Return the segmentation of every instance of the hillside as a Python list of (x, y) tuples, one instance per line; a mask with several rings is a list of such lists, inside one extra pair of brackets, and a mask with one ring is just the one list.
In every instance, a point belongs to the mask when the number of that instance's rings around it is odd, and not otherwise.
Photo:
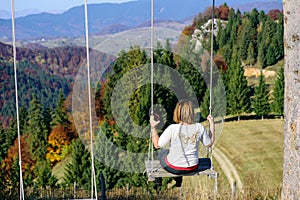
[[(29, 46), (26, 48), (17, 48), (17, 65), (19, 91), (20, 105), (27, 107), (33, 95), (36, 95), (42, 102), (46, 106), (54, 107), (60, 90), (63, 90), (65, 96), (69, 95), (72, 90), (72, 84), (77, 74), (79, 67), (86, 65), (86, 51), (84, 47), (67, 46), (56, 48), (48, 48), (40, 46)], [(12, 62), (12, 46), (0, 43), (0, 69), (1, 75), (0, 80), (1, 88), (0, 111), (0, 116), (5, 117), (15, 114), (14, 95), (14, 74)], [(96, 62), (103, 67), (107, 67), (114, 59), (114, 56), (108, 56), (102, 52), (93, 51), (93, 57)]]
[[(61, 14), (45, 13), (32, 14), (27, 16), (16, 18), (16, 32), (18, 40), (36, 40), (60, 38), (70, 38), (79, 37), (84, 35), (84, 11), (83, 6), (78, 6), (70, 9)], [(134, 1), (122, 3), (113, 3), (91, 4), (88, 6), (89, 16), (89, 30), (90, 34), (103, 34), (112, 33), (139, 27), (146, 22), (150, 20), (150, 2), (145, 0), (141, 0), (137, 1)], [(155, 20), (178, 21), (183, 22), (191, 19), (196, 15), (212, 5), (210, 1), (205, 1), (187, 0), (183, 2), (179, 0), (166, 0), (164, 1), (156, 1), (154, 10), (155, 16)], [(227, 0), (227, 4), (235, 9), (239, 8), (243, 11), (248, 11), (252, 9), (256, 6), (260, 10), (268, 11), (271, 9), (282, 9), (282, 3), (278, 0), (273, 0), (257, 1), (251, 0), (240, 2), (232, 0)], [(7, 19), (0, 19), (0, 29), (2, 30), (0, 34), (0, 39), (7, 42), (11, 40), (11, 21)], [(215, 3), (218, 5), (222, 4), (225, 2), (221, 1)]]

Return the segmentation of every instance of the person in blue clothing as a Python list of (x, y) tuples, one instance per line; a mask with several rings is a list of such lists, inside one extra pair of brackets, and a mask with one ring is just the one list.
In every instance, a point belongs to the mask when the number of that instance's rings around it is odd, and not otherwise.
[[(214, 121), (212, 116), (210, 115), (206, 118), (209, 122), (209, 131), (200, 123), (194, 122), (194, 112), (191, 101), (179, 101), (174, 110), (173, 119), (175, 123), (168, 126), (159, 137), (157, 132), (156, 127), (160, 122), (159, 120), (155, 121), (154, 116), (150, 116), (150, 121), (152, 137), (153, 144), (155, 148), (160, 148), (164, 147), (168, 144), (170, 144), (169, 149), (162, 149), (159, 155), (159, 158), (161, 165), (165, 170), (169, 172), (177, 175), (181, 175), (188, 174), (197, 170), (199, 164), (198, 149), (200, 141), (206, 148), (212, 146), (214, 142)], [(182, 178), (183, 177), (179, 176), (176, 181), (176, 186), (179, 187), (181, 186)]]

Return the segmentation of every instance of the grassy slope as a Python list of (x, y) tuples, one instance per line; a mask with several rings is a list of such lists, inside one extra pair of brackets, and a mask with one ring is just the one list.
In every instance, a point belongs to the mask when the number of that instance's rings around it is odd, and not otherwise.
[[(249, 188), (254, 188), (255, 190), (266, 189), (274, 189), (280, 186), (282, 181), (283, 141), (283, 120), (278, 119), (266, 120), (252, 120), (225, 122), (223, 131), (217, 142), (216, 147), (223, 151), (226, 155), (236, 167), (242, 180), (244, 187)], [(184, 177), (184, 187), (200, 188), (205, 189), (203, 185), (207, 183), (213, 185), (214, 181), (204, 177), (193, 176), (195, 177)], [(219, 174), (218, 184), (220, 189), (229, 189), (229, 184), (217, 163), (214, 161), (214, 165)], [(60, 179), (62, 178), (65, 164), (70, 161), (68, 157), (66, 160), (60, 163), (53, 169), (53, 173)]]
[[(283, 120), (277, 119), (270, 120), (253, 120), (226, 122), (225, 123), (223, 131), (216, 145), (221, 150), (222, 150), (235, 166), (242, 180), (244, 188), (252, 188), (256, 191), (270, 189), (275, 189), (281, 185), (282, 178), (283, 156)], [(218, 184), (220, 189), (229, 189), (229, 184), (217, 163), (214, 161), (214, 165), (219, 174)], [(190, 187), (195, 186), (199, 181), (199, 177), (185, 177), (185, 186)], [(213, 184), (213, 181), (208, 181), (204, 178), (203, 182)]]
[(65, 171), (65, 167), (67, 163), (71, 162), (71, 156), (69, 155), (67, 156), (66, 156), (64, 160), (58, 163), (53, 167), (52, 172), (55, 177), (59, 179), (58, 183), (62, 183), (63, 181), (63, 179)]

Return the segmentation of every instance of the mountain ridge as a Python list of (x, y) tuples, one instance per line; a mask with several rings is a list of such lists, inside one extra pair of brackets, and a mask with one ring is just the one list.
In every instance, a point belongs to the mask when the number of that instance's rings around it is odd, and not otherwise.
[[(16, 18), (16, 34), (18, 40), (40, 40), (44, 38), (73, 38), (83, 36), (85, 28), (84, 19), (84, 12), (83, 5), (72, 8), (60, 14), (46, 13), (33, 14), (23, 17)], [(150, 2), (145, 0), (138, 1), (133, 1), (122, 3), (112, 3), (88, 4), (89, 32), (91, 34), (108, 33), (106, 32), (111, 29), (108, 27), (114, 27), (113, 31), (117, 30), (116, 26), (120, 26), (121, 30), (139, 27), (151, 18), (150, 11)], [(211, 2), (206, 1), (202, 1), (201, 5), (195, 0), (186, 0), (183, 5), (181, 0), (165, 0), (163, 1), (157, 1), (154, 8), (155, 20), (168, 20), (181, 21), (190, 18), (203, 11), (211, 5)], [(244, 10), (251, 10), (251, 6), (260, 5), (260, 10), (277, 9), (281, 9), (282, 6), (279, 0), (267, 1), (248, 0), (247, 2), (239, 3), (233, 0), (228, 0), (227, 5), (235, 9), (240, 6)], [(0, 41), (11, 41), (11, 20), (7, 19), (0, 19), (0, 29), (2, 30), (0, 34)]]

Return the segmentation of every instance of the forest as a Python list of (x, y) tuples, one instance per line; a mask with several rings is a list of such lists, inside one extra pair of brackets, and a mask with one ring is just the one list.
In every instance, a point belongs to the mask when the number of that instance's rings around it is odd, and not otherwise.
[[(25, 48), (18, 48), (17, 56), (18, 64), (18, 75), (20, 106), (20, 122), (22, 169), (25, 190), (29, 188), (65, 188), (72, 185), (76, 182), (77, 187), (87, 189), (91, 188), (91, 156), (88, 149), (84, 144), (85, 137), (76, 128), (72, 113), (72, 88), (77, 71), (85, 62), (85, 49), (81, 47), (48, 48), (32, 46)], [(283, 16), (282, 11), (272, 10), (267, 13), (254, 9), (250, 12), (242, 13), (238, 10), (233, 9), (224, 4), (215, 9), (216, 19), (214, 42), (214, 61), (219, 71), (219, 78), (223, 83), (216, 82), (214, 87), (218, 89), (218, 84), (224, 84), (225, 91), (214, 90), (213, 99), (214, 106), (213, 115), (217, 116), (224, 115), (239, 118), (246, 115), (255, 116), (257, 119), (283, 115), (284, 75), (282, 66), (278, 72), (273, 85), (267, 84), (262, 73), (258, 76), (256, 85), (249, 85), (244, 73), (246, 67), (258, 67), (262, 72), (266, 67), (276, 64), (284, 58), (283, 33)], [(111, 66), (103, 78), (94, 87), (94, 104), (98, 125), (104, 134), (96, 132), (94, 136), (95, 152), (98, 158), (95, 162), (96, 180), (100, 180), (100, 173), (104, 176), (107, 189), (118, 188), (127, 186), (153, 189), (155, 185), (147, 181), (147, 177), (141, 173), (131, 173), (118, 170), (115, 162), (108, 160), (118, 158), (124, 168), (131, 168), (132, 163), (140, 163), (132, 158), (131, 162), (123, 162), (118, 152), (110, 152), (114, 158), (108, 158), (103, 155), (112, 148), (100, 145), (103, 140), (109, 140), (114, 145), (125, 151), (147, 153), (149, 140), (146, 136), (149, 132), (148, 122), (151, 104), (150, 99), (150, 84), (146, 84), (136, 88), (127, 101), (127, 91), (136, 86), (129, 84), (121, 87), (118, 96), (114, 95), (114, 90), (117, 86), (119, 80), (127, 73), (140, 66), (147, 66), (135, 75), (137, 80), (148, 79), (143, 70), (148, 69), (150, 62), (150, 58), (146, 51), (136, 46), (127, 51), (122, 50), (116, 59), (99, 52), (98, 57), (103, 66)], [(200, 38), (201, 46), (210, 52), (210, 45), (211, 31), (204, 31), (203, 27), (209, 20), (213, 9), (209, 8), (195, 17), (192, 24), (184, 28), (175, 47), (171, 46), (168, 40), (165, 44), (157, 43), (154, 53), (154, 62), (156, 66), (154, 74), (156, 79), (163, 77), (169, 77), (164, 85), (154, 84), (154, 103), (162, 106), (154, 109), (164, 121), (164, 125), (161, 130), (172, 123), (172, 112), (164, 113), (162, 107), (166, 110), (173, 110), (179, 98), (189, 98), (195, 93), (201, 112), (199, 120), (205, 119), (209, 112), (209, 90), (205, 81), (208, 71), (201, 63), (208, 63), (201, 56), (203, 52), (196, 52), (194, 37)], [(1, 79), (1, 92), (0, 107), (1, 113), (0, 140), (1, 149), (0, 186), (0, 198), (14, 194), (18, 194), (19, 183), (18, 143), (13, 80), (12, 47), (1, 43), (0, 63)], [(172, 74), (162, 66), (167, 66), (182, 75), (187, 82), (172, 78)], [(63, 176), (57, 177), (52, 173), (53, 168), (64, 162)], [(187, 84), (191, 85), (190, 90), (178, 92), (183, 96), (178, 97), (170, 88), (183, 88)], [(118, 117), (124, 121), (123, 128), (115, 121), (114, 112), (119, 113)], [(161, 189), (166, 189), (167, 185), (172, 179), (165, 178)], [(222, 98), (226, 99), (226, 107), (217, 107)], [(109, 102), (115, 102), (117, 97), (120, 102), (126, 102), (115, 107)], [(145, 129), (137, 129), (131, 124), (137, 124)], [(123, 111), (129, 106), (129, 115)], [(131, 134), (127, 134), (124, 130), (130, 130)], [(141, 134), (146, 137), (134, 137)], [(103, 163), (110, 163), (109, 167)], [(98, 182), (98, 188), (102, 188)], [(177, 52), (172, 51), (176, 48)]]

